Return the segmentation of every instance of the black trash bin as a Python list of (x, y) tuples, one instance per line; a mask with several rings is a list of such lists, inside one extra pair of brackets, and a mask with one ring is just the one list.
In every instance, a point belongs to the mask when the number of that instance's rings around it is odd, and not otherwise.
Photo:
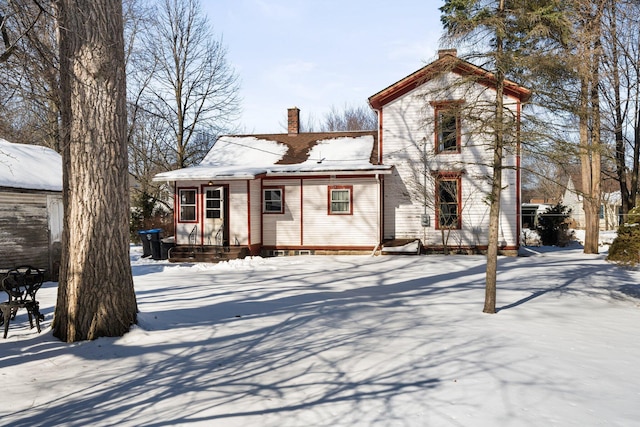
[(147, 238), (147, 233), (148, 235), (149, 230), (139, 230), (137, 233), (140, 237), (143, 250), (142, 258), (150, 257), (152, 254), (151, 244), (151, 240)]
[(169, 258), (169, 252), (171, 248), (175, 247), (175, 240), (174, 236), (170, 236), (161, 240), (161, 260), (165, 260)]
[(147, 238), (150, 242), (151, 250), (151, 258), (154, 260), (162, 260), (161, 253), (161, 237), (162, 229), (152, 229), (147, 231)]

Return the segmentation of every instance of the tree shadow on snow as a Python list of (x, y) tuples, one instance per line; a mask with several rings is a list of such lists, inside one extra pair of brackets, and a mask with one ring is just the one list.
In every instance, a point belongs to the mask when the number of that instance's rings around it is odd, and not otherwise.
[[(462, 359), (476, 359), (477, 346), (470, 341), (444, 345), (458, 330), (446, 320), (423, 315), (424, 306), (414, 304), (417, 298), (445, 296), (453, 292), (466, 292), (480, 286), (479, 281), (460, 284), (459, 275), (481, 274), (482, 266), (415, 280), (397, 281), (398, 271), (373, 272), (360, 269), (357, 262), (345, 262), (341, 268), (358, 278), (352, 285), (338, 284), (324, 272), (285, 274), (276, 271), (266, 279), (262, 275), (248, 276), (250, 291), (231, 292), (231, 282), (211, 287), (211, 294), (194, 307), (181, 307), (177, 301), (175, 308), (154, 311), (150, 301), (167, 294), (165, 290), (150, 291), (141, 299), (142, 326), (123, 338), (107, 338), (71, 345), (56, 343), (49, 334), (29, 343), (18, 342), (12, 357), (0, 359), (15, 365), (44, 363), (57, 357), (72, 357), (87, 365), (87, 375), (61, 372), (58, 384), (60, 391), (53, 401), (41, 401), (27, 410), (5, 413), (4, 419), (16, 427), (41, 424), (73, 426), (120, 423), (131, 425), (156, 426), (251, 419), (258, 425), (278, 425), (277, 418), (290, 414), (324, 420), (323, 425), (349, 424), (344, 421), (375, 423), (377, 419), (401, 421), (407, 417), (402, 405), (394, 405), (397, 399), (415, 400), (415, 405), (428, 406), (430, 392), (451, 378), (442, 378), (441, 368)], [(456, 370), (457, 375), (484, 370), (487, 366), (475, 365)], [(414, 341), (412, 335), (421, 330), (430, 337)], [(294, 281), (293, 287), (279, 286), (284, 279)], [(144, 344), (136, 344), (136, 334), (145, 335)], [(191, 331), (194, 327), (203, 331), (193, 339)], [(402, 349), (395, 349), (393, 342), (400, 342)], [(202, 287), (195, 281), (191, 286)]]
[[(435, 390), (477, 373), (507, 369), (515, 361), (493, 356), (507, 344), (504, 337), (473, 333), (486, 317), (480, 311), (483, 294), (485, 266), (483, 258), (429, 256), (397, 260), (380, 259), (376, 270), (351, 257), (338, 258), (341, 264), (330, 273), (295, 268), (237, 274), (204, 273), (191, 275), (188, 281), (172, 284), (172, 289), (147, 287), (138, 294), (141, 324), (123, 338), (107, 338), (71, 345), (59, 343), (48, 334), (14, 344), (0, 359), (0, 367), (50, 363), (74, 361), (67, 374), (62, 366), (52, 399), (34, 399), (34, 405), (25, 410), (3, 411), (3, 421), (18, 427), (42, 424), (74, 426), (115, 424), (154, 426), (216, 422), (266, 426), (307, 425), (413, 425), (422, 423), (420, 416), (439, 403)], [(516, 307), (548, 293), (564, 292), (587, 277), (608, 273), (587, 267), (565, 279), (557, 271), (563, 260), (548, 259), (533, 269), (520, 259), (500, 259), (500, 272), (522, 275), (524, 286), (510, 286), (509, 292), (528, 292), (532, 294), (500, 309)], [(445, 263), (449, 265), (428, 270), (440, 272), (402, 281), (404, 270)], [(531, 377), (528, 382), (549, 384), (550, 379)], [(77, 363), (88, 366), (86, 373), (73, 368)], [(540, 282), (525, 281), (533, 274)], [(476, 410), (461, 404), (459, 410)], [(347, 278), (337, 283), (335, 277)]]

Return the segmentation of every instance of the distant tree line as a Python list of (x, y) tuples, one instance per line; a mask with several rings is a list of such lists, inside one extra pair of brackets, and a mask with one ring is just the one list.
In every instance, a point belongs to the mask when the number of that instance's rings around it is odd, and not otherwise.
[[(170, 195), (163, 186), (151, 181), (156, 173), (192, 165), (200, 161), (213, 144), (219, 134), (232, 132), (240, 109), (238, 77), (226, 59), (226, 49), (208, 21), (197, 0), (124, 0), (123, 7), (126, 73), (127, 79), (127, 135), (133, 206), (147, 215), (149, 205), (171, 207)], [(60, 70), (57, 17), (61, 3), (55, 1), (28, 0), (14, 0), (0, 4), (0, 17), (4, 50), (0, 55), (0, 94), (4, 101), (0, 107), (0, 134), (13, 142), (46, 145), (62, 153)]]

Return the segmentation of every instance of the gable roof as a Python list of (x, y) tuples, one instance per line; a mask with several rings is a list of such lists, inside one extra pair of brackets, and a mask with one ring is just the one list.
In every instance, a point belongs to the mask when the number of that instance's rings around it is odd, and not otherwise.
[[(433, 62), (373, 95), (369, 98), (369, 102), (372, 108), (378, 110), (383, 106), (404, 95), (444, 72), (450, 72), (467, 77), (473, 77), (476, 82), (485, 86), (494, 88), (496, 85), (496, 78), (494, 74), (486, 70), (458, 57), (455, 49), (439, 51), (439, 59)], [(523, 102), (527, 101), (531, 96), (531, 92), (527, 89), (509, 80), (505, 80), (504, 85), (504, 91), (505, 95), (515, 98)]]
[(199, 165), (158, 174), (154, 177), (154, 181), (230, 179), (252, 179), (260, 175), (271, 176), (285, 176), (295, 174), (356, 174), (368, 172), (389, 173), (391, 167), (377, 164), (377, 131), (360, 131), (358, 132), (338, 132), (279, 134), (233, 135), (220, 137)]
[(55, 150), (40, 146), (12, 143), (0, 138), (0, 187), (62, 192), (62, 158)]

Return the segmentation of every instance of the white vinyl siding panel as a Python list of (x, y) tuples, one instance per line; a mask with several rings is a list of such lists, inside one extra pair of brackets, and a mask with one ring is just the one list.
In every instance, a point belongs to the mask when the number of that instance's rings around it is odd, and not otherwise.
[(247, 181), (228, 181), (229, 195), (228, 199), (229, 209), (228, 208), (229, 216), (227, 219), (229, 226), (229, 241), (230, 245), (248, 245), (248, 228), (249, 220), (247, 186)]
[(253, 180), (249, 182), (250, 194), (250, 220), (251, 218), (250, 244), (254, 245), (262, 243), (262, 222), (261, 199), (261, 182), (258, 180)]
[[(378, 211), (379, 201), (378, 186), (375, 178), (355, 179), (328, 179), (306, 178), (302, 180), (264, 180), (263, 187), (284, 186), (285, 209), (283, 214), (263, 214), (263, 244), (267, 246), (290, 247), (344, 247), (365, 246), (373, 248), (377, 244), (379, 230), (378, 221), (379, 215)], [(329, 215), (329, 188), (333, 186), (350, 186), (352, 190), (352, 202), (353, 214)]]
[[(324, 179), (306, 180), (304, 184), (304, 245), (314, 247), (342, 247), (369, 246), (373, 248), (378, 242), (378, 187), (375, 178), (365, 178), (361, 179), (342, 179), (338, 180)], [(330, 186), (352, 186), (352, 201), (353, 215), (329, 215), (329, 190)]]
[[(194, 241), (189, 242), (189, 237), (192, 232), (195, 236), (195, 244), (201, 244), (201, 224), (197, 222), (181, 222), (179, 219), (179, 212), (176, 212), (177, 218), (175, 229), (175, 241), (177, 245), (183, 245), (194, 244)], [(202, 182), (182, 182), (178, 181), (175, 183), (176, 195), (174, 202), (177, 210), (180, 199), (180, 189), (194, 189), (197, 191), (196, 198), (196, 216), (200, 222), (201, 220), (201, 215), (199, 211), (201, 209), (200, 200), (200, 191), (199, 189)]]
[[(228, 222), (229, 232), (229, 244), (234, 245), (248, 245), (248, 204), (247, 185), (246, 181), (214, 181), (215, 186), (228, 186), (228, 196), (226, 202), (228, 205), (228, 218), (224, 218)], [(178, 189), (183, 188), (192, 188), (197, 189), (196, 204), (196, 209), (198, 222), (183, 223), (179, 222), (176, 225), (176, 243), (180, 245), (192, 244), (194, 242), (189, 242), (189, 235), (196, 229), (196, 237), (195, 244), (199, 245), (202, 241), (202, 222), (203, 218), (202, 207), (202, 186), (208, 183), (204, 181), (197, 181), (181, 182), (177, 181), (176, 185)], [(257, 196), (259, 201), (259, 193)]]
[(297, 246), (301, 245), (301, 223), (302, 219), (301, 212), (301, 181), (296, 179), (294, 180), (264, 180), (263, 187), (284, 187), (284, 213), (263, 213), (263, 244), (269, 246)]

